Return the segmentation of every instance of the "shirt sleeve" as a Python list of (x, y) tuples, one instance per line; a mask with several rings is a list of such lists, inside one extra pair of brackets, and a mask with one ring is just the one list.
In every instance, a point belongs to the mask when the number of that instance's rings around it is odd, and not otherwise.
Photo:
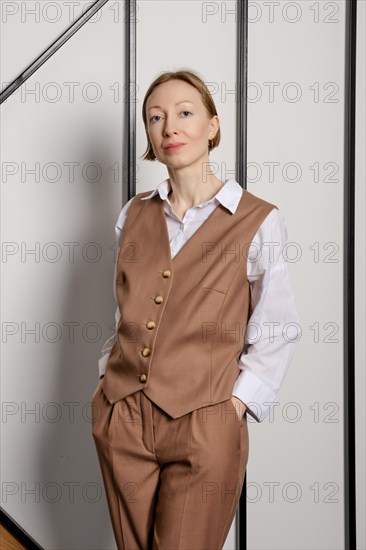
[[(104, 375), (107, 363), (109, 358), (110, 352), (114, 344), (116, 337), (118, 325), (120, 318), (120, 313), (119, 308), (117, 303), (115, 314), (115, 333), (106, 341), (102, 347), (101, 351), (102, 357), (101, 356), (98, 362), (99, 374), (100, 379)], [(133, 199), (132, 197), (123, 207), (118, 217), (117, 221), (115, 225), (115, 235), (118, 246), (117, 250), (119, 251), (122, 242), (123, 232), (124, 225), (126, 220), (129, 207)], [(117, 267), (117, 260), (114, 265), (113, 286), (113, 293), (116, 304), (117, 302), (115, 283)], [(118, 253), (117, 256), (118, 259)]]
[(262, 422), (273, 406), (301, 335), (301, 326), (288, 269), (285, 253), (288, 236), (285, 220), (278, 209), (274, 208), (261, 225), (252, 242), (248, 255), (247, 272), (251, 295), (250, 314), (244, 340), (244, 347), (239, 359), (239, 375), (235, 382), (232, 393), (246, 404), (248, 413), (258, 422)]

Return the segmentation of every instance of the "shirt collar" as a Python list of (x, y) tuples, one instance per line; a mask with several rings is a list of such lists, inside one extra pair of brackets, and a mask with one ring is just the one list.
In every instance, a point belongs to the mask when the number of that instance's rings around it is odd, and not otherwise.
[[(226, 180), (222, 188), (218, 192), (209, 202), (216, 199), (219, 202), (233, 214), (234, 214), (242, 196), (243, 189), (235, 179), (231, 178)], [(148, 195), (140, 199), (142, 200), (146, 200), (150, 199), (159, 193), (161, 200), (166, 200), (171, 188), (169, 177), (163, 181)]]

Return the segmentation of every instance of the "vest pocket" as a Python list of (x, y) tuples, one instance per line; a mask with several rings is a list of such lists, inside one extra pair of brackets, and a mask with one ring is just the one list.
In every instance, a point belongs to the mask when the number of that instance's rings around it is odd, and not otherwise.
[(220, 313), (226, 294), (215, 289), (202, 287), (197, 291), (195, 307), (197, 317), (198, 325), (201, 329), (202, 333), (203, 342), (210, 340), (216, 335), (217, 335), (220, 328), (217, 322), (219, 318)]
[(212, 287), (201, 287), (202, 290), (206, 291), (210, 291), (219, 293), (225, 296), (226, 294), (226, 292), (220, 289)]

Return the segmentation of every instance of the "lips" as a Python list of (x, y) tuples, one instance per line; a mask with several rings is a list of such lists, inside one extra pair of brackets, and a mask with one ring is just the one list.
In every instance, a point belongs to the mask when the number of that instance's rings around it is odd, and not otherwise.
[(166, 147), (167, 150), (174, 150), (179, 148), (185, 144), (181, 143), (173, 143), (175, 144), (170, 144), (167, 146)]

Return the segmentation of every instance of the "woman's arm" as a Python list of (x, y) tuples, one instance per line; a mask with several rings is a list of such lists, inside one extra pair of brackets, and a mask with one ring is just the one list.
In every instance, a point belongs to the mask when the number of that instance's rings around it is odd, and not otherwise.
[[(114, 268), (113, 283), (113, 294), (117, 304), (115, 281), (116, 276), (118, 252), (122, 241), (123, 233), (123, 229), (127, 216), (128, 210), (133, 198), (131, 198), (123, 207), (116, 222), (115, 227), (115, 234), (117, 245), (117, 252), (115, 264)], [(117, 335), (117, 329), (120, 317), (119, 309), (118, 304), (115, 313), (115, 331), (113, 335), (105, 342), (101, 350), (102, 356), (99, 360), (98, 365), (100, 378), (104, 375), (109, 356)]]
[(256, 246), (250, 248), (248, 259), (248, 278), (251, 290), (251, 312), (245, 336), (243, 351), (239, 359), (240, 374), (235, 382), (232, 394), (241, 400), (247, 407), (247, 412), (258, 422), (262, 422), (273, 406), (295, 350), (296, 343), (299, 339), (301, 331), (300, 323), (286, 261), (283, 252), (288, 237), (286, 225), (282, 215), (276, 207), (271, 211), (262, 224), (253, 240)]

